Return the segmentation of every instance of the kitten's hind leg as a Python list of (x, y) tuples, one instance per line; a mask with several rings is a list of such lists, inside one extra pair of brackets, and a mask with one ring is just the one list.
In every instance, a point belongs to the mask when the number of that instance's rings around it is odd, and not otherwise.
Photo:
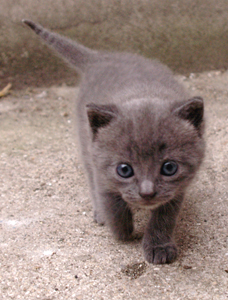
[(143, 238), (143, 247), (145, 259), (150, 263), (158, 264), (171, 263), (176, 259), (177, 255), (177, 248), (172, 238), (172, 236), (176, 221), (176, 218), (179, 212), (182, 200), (182, 196), (180, 200), (173, 200), (166, 204), (159, 207), (155, 210), (151, 212), (151, 217)]
[(116, 238), (123, 241), (131, 239), (132, 234), (133, 230), (133, 222), (132, 213), (126, 202), (125, 202), (119, 194), (115, 193), (106, 193), (101, 195), (101, 202), (102, 204), (105, 217), (105, 222), (109, 225), (111, 230)]

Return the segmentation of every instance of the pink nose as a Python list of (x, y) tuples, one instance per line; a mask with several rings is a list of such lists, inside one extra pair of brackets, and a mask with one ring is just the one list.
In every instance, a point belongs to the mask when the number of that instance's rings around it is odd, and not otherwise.
[(150, 199), (154, 197), (155, 197), (156, 193), (157, 194), (154, 189), (154, 185), (152, 181), (146, 180), (145, 180), (141, 183), (140, 187), (139, 194), (142, 198), (146, 199)]

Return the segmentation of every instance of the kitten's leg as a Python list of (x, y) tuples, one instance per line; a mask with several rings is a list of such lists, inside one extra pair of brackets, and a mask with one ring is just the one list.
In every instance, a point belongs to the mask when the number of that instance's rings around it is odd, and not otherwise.
[(84, 163), (84, 166), (87, 173), (88, 182), (89, 186), (90, 192), (93, 208), (93, 217), (94, 221), (100, 225), (104, 225), (105, 223), (105, 219), (101, 204), (99, 200), (100, 200), (98, 195), (97, 192), (95, 181), (94, 172), (92, 167), (88, 161)]
[[(81, 146), (80, 152), (79, 152), (83, 162), (87, 177), (93, 209), (93, 217), (94, 221), (100, 225), (104, 225), (105, 221), (102, 211), (100, 207), (100, 200), (97, 194), (97, 187), (95, 179), (95, 170), (92, 159), (91, 160), (91, 155), (88, 149), (88, 145), (89, 135), (86, 129), (86, 125), (85, 120), (82, 118), (83, 114), (83, 110), (82, 112), (79, 104), (77, 106), (77, 125), (78, 131), (77, 133), (79, 141), (79, 145)], [(79, 103), (80, 103), (80, 97), (79, 99)]]
[(160, 264), (169, 263), (175, 260), (177, 256), (177, 248), (172, 238), (172, 234), (175, 226), (177, 216), (179, 212), (182, 200), (182, 196), (181, 199), (173, 200), (166, 204), (159, 207), (155, 210), (151, 212), (151, 217), (148, 225), (145, 232), (143, 240), (143, 247), (145, 258), (149, 263)]
[(129, 240), (133, 231), (133, 220), (131, 211), (127, 204), (118, 193), (106, 193), (101, 195), (101, 202), (102, 204), (105, 217), (105, 223), (107, 223), (110, 227), (116, 239), (124, 241), (125, 240)]
[(88, 181), (90, 190), (91, 200), (92, 198), (93, 212), (93, 217), (94, 221), (100, 225), (104, 225), (105, 224), (105, 220), (104, 216), (102, 212), (102, 208), (100, 206), (99, 199), (96, 190), (96, 188), (94, 180), (93, 172), (89, 172), (91, 173), (88, 173)]

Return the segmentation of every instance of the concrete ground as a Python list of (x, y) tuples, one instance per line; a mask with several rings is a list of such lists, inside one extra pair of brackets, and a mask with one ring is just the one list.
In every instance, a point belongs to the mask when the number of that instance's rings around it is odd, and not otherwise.
[(134, 241), (125, 243), (118, 242), (113, 239), (107, 227), (101, 227), (93, 222), (88, 190), (81, 165), (78, 159), (76, 142), (74, 137), (73, 110), (75, 95), (78, 90), (67, 86), (37, 89), (30, 89), (14, 92), (10, 96), (0, 99), (0, 200), (1, 213), (0, 220), (1, 231), (0, 242), (0, 299), (46, 300), (63, 299), (85, 300), (112, 299), (198, 300), (228, 300), (228, 173), (228, 72), (214, 72), (192, 75), (188, 78), (178, 77), (196, 95), (202, 95), (205, 100), (207, 126), (206, 130), (207, 150), (204, 164), (195, 181), (189, 189), (176, 229), (176, 240), (179, 247), (179, 258), (171, 265), (151, 265), (145, 262), (142, 253), (140, 242), (146, 217), (144, 210), (136, 213), (136, 237)]

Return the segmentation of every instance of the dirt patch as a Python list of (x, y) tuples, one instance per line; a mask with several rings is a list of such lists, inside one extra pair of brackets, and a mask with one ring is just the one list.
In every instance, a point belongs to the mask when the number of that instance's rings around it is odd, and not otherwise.
[(124, 267), (122, 267), (121, 272), (132, 279), (136, 279), (145, 273), (147, 266), (145, 262), (140, 262), (142, 263), (137, 263), (130, 265), (128, 265)]

